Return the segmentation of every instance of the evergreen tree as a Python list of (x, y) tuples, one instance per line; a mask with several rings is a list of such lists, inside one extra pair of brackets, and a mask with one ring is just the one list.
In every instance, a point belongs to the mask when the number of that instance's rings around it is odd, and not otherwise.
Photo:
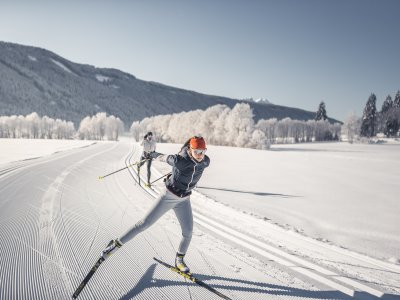
[(388, 95), (384, 102), (383, 102), (381, 110), (377, 117), (377, 132), (384, 132), (388, 131), (386, 127), (388, 123), (387, 122), (392, 114), (393, 106), (393, 101), (390, 95)]
[(326, 120), (328, 118), (327, 115), (325, 105), (326, 104), (322, 101), (319, 105), (319, 107), (315, 117), (315, 121)]
[(393, 107), (398, 109), (399, 107), (400, 109), (400, 90), (398, 90), (396, 94), (395, 98), (393, 102)]
[(396, 136), (398, 131), (399, 131), (399, 124), (400, 126), (398, 119), (396, 118), (392, 115), (391, 114), (387, 120), (386, 119), (384, 130), (384, 134), (388, 137)]
[(390, 95), (389, 94), (383, 103), (381, 110), (381, 113), (384, 114), (385, 114), (390, 111), (393, 106), (393, 101)]
[(376, 109), (376, 98), (375, 94), (372, 93), (369, 98), (364, 109), (362, 120), (361, 129), (360, 135), (363, 136), (367, 137), (371, 137), (375, 135), (376, 131), (377, 112)]
[(396, 94), (395, 99), (391, 108), (387, 113), (387, 117), (385, 121), (385, 125), (384, 132), (386, 136), (395, 136), (398, 134), (400, 127), (400, 89)]
[(375, 94), (371, 94), (368, 99), (367, 103), (365, 106), (361, 124), (361, 130), (360, 135), (363, 136), (370, 137), (375, 135), (376, 119), (376, 98)]

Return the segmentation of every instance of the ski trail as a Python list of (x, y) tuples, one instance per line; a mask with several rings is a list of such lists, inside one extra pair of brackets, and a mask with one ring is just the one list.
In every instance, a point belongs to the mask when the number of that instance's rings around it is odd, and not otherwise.
[[(45, 254), (48, 258), (42, 266), (45, 283), (52, 288), (50, 290), (55, 294), (52, 298), (56, 299), (61, 295), (65, 294), (65, 291), (70, 291), (74, 289), (73, 285), (66, 274), (65, 268), (60, 266), (65, 266), (62, 255), (52, 224), (54, 219), (53, 215), (58, 212), (54, 212), (54, 203), (58, 196), (62, 190), (63, 183), (67, 177), (73, 170), (94, 157), (113, 150), (117, 145), (87, 157), (73, 164), (67, 168), (59, 175), (55, 178), (46, 191), (41, 199), (41, 203), (39, 221), (39, 239), (38, 246), (40, 251)], [(68, 240), (75, 259), (77, 261), (71, 242)]]
[[(352, 279), (340, 275), (334, 272), (320, 266), (276, 248), (230, 228), (212, 220), (206, 217), (199, 212), (193, 211), (194, 221), (198, 224), (211, 231), (226, 238), (231, 241), (259, 254), (264, 257), (272, 260), (294, 271), (343, 293), (351, 297), (355, 296), (358, 290), (369, 294), (379, 298), (383, 296), (383, 292)], [(375, 260), (363, 257), (354, 253), (349, 255), (375, 265), (388, 268), (388, 264)], [(146, 190), (150, 194), (154, 197), (155, 195)], [(130, 157), (134, 157), (132, 152)]]

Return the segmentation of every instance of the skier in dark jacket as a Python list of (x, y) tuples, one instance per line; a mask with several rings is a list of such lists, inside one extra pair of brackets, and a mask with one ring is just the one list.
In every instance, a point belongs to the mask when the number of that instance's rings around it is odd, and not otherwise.
[(102, 254), (105, 259), (121, 247), (125, 243), (129, 241), (139, 233), (143, 231), (153, 224), (164, 214), (170, 209), (174, 209), (182, 230), (182, 236), (175, 261), (175, 266), (183, 272), (187, 273), (189, 270), (183, 259), (188, 249), (191, 240), (193, 228), (193, 218), (190, 200), (191, 191), (196, 185), (203, 173), (204, 169), (208, 167), (210, 163), (209, 157), (205, 155), (206, 149), (205, 140), (201, 137), (191, 137), (184, 145), (178, 155), (166, 155), (156, 152), (152, 153), (152, 157), (156, 160), (166, 162), (172, 166), (172, 173), (165, 181), (166, 188), (162, 190), (153, 206), (143, 218), (133, 226), (118, 239), (112, 240)]

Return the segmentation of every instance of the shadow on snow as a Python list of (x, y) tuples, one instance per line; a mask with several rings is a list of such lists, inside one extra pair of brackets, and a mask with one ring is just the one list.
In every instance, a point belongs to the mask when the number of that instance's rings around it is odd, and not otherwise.
[[(382, 298), (377, 298), (369, 294), (357, 292), (353, 298), (339, 291), (312, 291), (272, 284), (246, 280), (228, 278), (224, 277), (198, 274), (194, 274), (198, 279), (206, 282), (209, 280), (215, 280), (224, 281), (224, 284), (209, 283), (209, 285), (230, 297), (233, 299), (240, 299), (236, 296), (246, 299), (244, 293), (253, 293), (268, 295), (282, 296), (318, 299), (338, 299), (342, 300), (355, 299), (399, 299), (397, 295), (393, 295), (385, 294)], [(156, 288), (161, 289), (165, 287), (184, 287), (197, 286), (196, 284), (189, 281), (184, 281), (185, 279), (170, 280), (154, 278), (154, 271), (157, 265), (158, 264), (152, 264), (147, 270), (138, 283), (128, 292), (120, 298), (122, 300), (133, 299), (147, 288)], [(175, 298), (177, 295), (168, 295), (166, 289), (165, 291), (159, 290), (167, 298)], [(236, 295), (235, 291), (242, 293)], [(209, 292), (204, 289), (205, 294)], [(215, 295), (215, 300), (219, 297)], [(209, 296), (212, 296), (211, 291)], [(234, 285), (229, 285), (230, 283)]]
[(241, 193), (251, 194), (259, 196), (277, 196), (287, 198), (298, 197), (300, 196), (287, 195), (283, 194), (269, 193), (262, 192), (246, 191), (219, 188), (209, 187), (198, 186), (197, 188), (200, 189), (217, 190), (230, 192)]

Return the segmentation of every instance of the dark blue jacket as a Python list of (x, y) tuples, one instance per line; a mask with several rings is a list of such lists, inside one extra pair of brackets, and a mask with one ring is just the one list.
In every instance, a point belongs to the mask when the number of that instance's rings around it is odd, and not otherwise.
[(183, 149), (179, 154), (166, 156), (163, 160), (172, 166), (172, 173), (165, 181), (166, 186), (171, 192), (180, 197), (185, 197), (190, 195), (192, 190), (200, 179), (205, 168), (209, 166), (210, 162), (210, 158), (206, 155), (202, 161), (198, 162), (188, 154), (187, 149)]

